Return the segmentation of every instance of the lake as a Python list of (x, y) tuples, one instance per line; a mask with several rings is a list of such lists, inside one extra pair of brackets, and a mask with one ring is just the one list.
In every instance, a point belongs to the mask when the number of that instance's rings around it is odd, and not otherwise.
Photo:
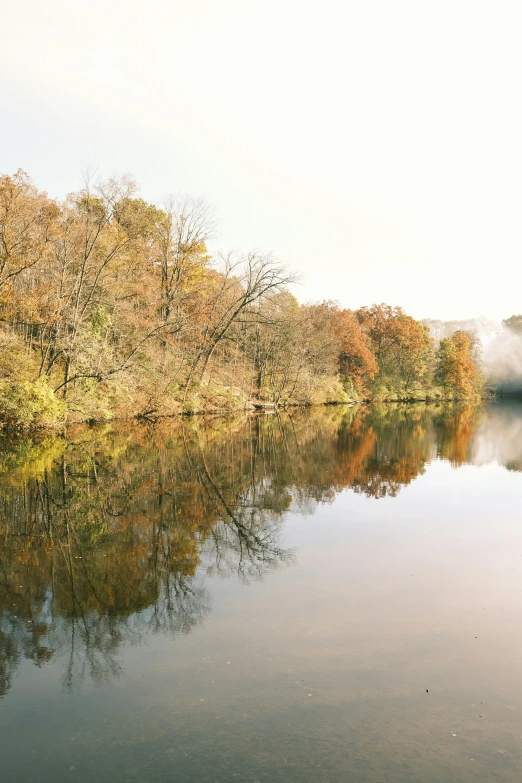
[(522, 774), (522, 403), (498, 402), (483, 406), (376, 405), (365, 408), (339, 406), (227, 417), (202, 417), (70, 429), (65, 437), (49, 433), (0, 441), (0, 778), (7, 783), (82, 781), (93, 783), (266, 783), (273, 781), (332, 783), (401, 783), (518, 782)]

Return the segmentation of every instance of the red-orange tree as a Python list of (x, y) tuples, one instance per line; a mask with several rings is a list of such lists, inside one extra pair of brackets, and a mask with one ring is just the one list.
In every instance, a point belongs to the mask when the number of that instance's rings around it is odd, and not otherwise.
[(379, 370), (376, 387), (380, 388), (384, 387), (390, 392), (402, 394), (411, 394), (428, 386), (430, 381), (429, 372), (433, 355), (433, 342), (429, 335), (429, 330), (418, 321), (405, 313), (402, 308), (381, 304), (359, 309), (356, 314), (361, 327), (369, 339)]

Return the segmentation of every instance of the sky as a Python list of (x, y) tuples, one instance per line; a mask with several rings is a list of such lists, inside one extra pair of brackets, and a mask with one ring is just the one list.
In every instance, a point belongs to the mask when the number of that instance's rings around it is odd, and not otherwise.
[(0, 56), (0, 172), (28, 171), (39, 188), (58, 198), (82, 186), (82, 172), (91, 168), (100, 178), (129, 172), (139, 181), (142, 197), (159, 204), (171, 192), (206, 198), (220, 216), (211, 251), (237, 249), (271, 252), (301, 278), (294, 291), (300, 301), (331, 299), (350, 309), (379, 302), (402, 306), (416, 318), (465, 318), (483, 315), (497, 320), (522, 311), (522, 103), (522, 3), (505, 0), (321, 0), (146, 0), (26, 0), (3, 5)]

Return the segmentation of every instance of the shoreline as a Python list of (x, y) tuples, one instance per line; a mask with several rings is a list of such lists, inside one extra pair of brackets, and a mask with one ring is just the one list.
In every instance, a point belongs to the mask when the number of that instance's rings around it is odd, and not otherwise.
[(518, 400), (522, 403), (522, 397), (493, 396), (483, 397), (453, 398), (430, 397), (420, 398), (413, 397), (398, 399), (388, 399), (378, 400), (369, 398), (365, 399), (314, 403), (287, 403), (283, 405), (278, 405), (270, 403), (252, 403), (247, 406), (239, 408), (217, 408), (194, 411), (181, 411), (169, 414), (151, 415), (139, 413), (127, 416), (120, 416), (97, 418), (93, 417), (65, 422), (57, 425), (46, 425), (27, 427), (0, 427), (0, 437), (15, 434), (30, 434), (36, 432), (65, 432), (69, 427), (80, 426), (93, 426), (112, 423), (125, 422), (145, 422), (151, 424), (164, 420), (189, 417), (220, 416), (232, 416), (245, 413), (270, 415), (296, 408), (301, 409), (345, 406), (349, 408), (360, 406), (385, 405), (406, 405), (421, 404), (425, 405), (462, 404), (469, 403), (479, 405), (501, 399)]

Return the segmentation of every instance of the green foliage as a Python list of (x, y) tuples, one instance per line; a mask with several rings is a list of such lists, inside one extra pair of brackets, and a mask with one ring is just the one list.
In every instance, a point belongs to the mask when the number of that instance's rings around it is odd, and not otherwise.
[(22, 337), (16, 334), (10, 333), (3, 333), (0, 329), (0, 382), (11, 380), (18, 382), (34, 380), (38, 376), (39, 366), (38, 358), (34, 352), (29, 352), (26, 345)]
[(341, 381), (343, 390), (349, 401), (350, 400), (359, 400), (365, 397), (365, 395), (360, 388), (357, 388), (354, 378), (344, 372), (341, 376)]
[(314, 382), (314, 387), (309, 399), (310, 404), (328, 404), (349, 402), (351, 398), (345, 389), (342, 382), (338, 377), (322, 376)]
[(35, 381), (11, 382), (0, 382), (0, 425), (9, 429), (23, 429), (61, 426), (65, 421), (67, 410), (65, 403), (57, 398), (50, 386), (47, 378), (42, 377)]
[(104, 338), (112, 325), (112, 318), (110, 313), (102, 306), (98, 305), (94, 311), (90, 319), (93, 333), (99, 339)]
[(20, 437), (18, 432), (2, 436), (0, 455), (0, 478), (10, 486), (21, 486), (30, 479), (41, 480), (47, 471), (53, 470), (55, 463), (61, 458), (66, 447), (66, 440), (59, 433), (43, 433), (34, 437), (35, 433), (30, 437)]

